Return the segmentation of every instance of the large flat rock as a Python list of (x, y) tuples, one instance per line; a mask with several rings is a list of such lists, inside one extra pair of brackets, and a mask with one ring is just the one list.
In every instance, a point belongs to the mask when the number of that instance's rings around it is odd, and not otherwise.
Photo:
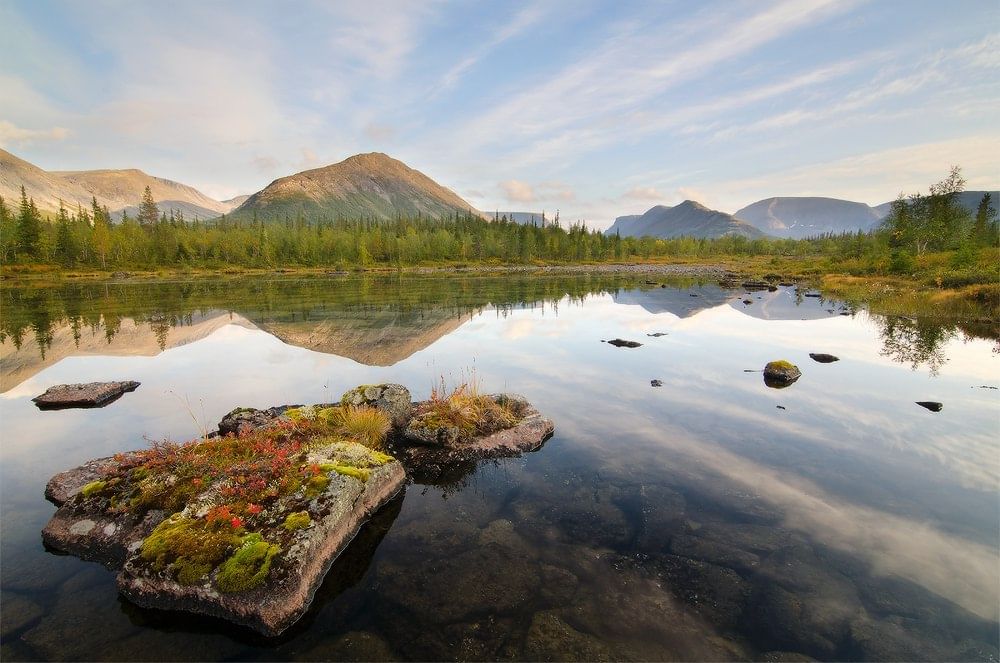
[(88, 408), (106, 406), (119, 398), (125, 393), (133, 391), (141, 384), (135, 381), (121, 381), (119, 382), (100, 382), (73, 384), (64, 384), (51, 387), (42, 394), (32, 399), (39, 409)]

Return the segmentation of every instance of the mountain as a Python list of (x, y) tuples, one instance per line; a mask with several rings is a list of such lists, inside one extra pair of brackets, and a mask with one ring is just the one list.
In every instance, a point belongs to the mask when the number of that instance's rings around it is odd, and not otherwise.
[(768, 233), (779, 237), (799, 239), (829, 233), (839, 233), (871, 230), (882, 218), (877, 210), (863, 203), (824, 197), (775, 197), (758, 201), (737, 211), (735, 216)]
[(53, 212), (58, 209), (60, 201), (72, 212), (78, 204), (88, 208), (95, 197), (100, 205), (108, 207), (114, 218), (120, 218), (123, 209), (134, 215), (146, 186), (149, 186), (154, 199), (162, 212), (183, 211), (187, 218), (212, 218), (233, 209), (236, 204), (214, 200), (192, 187), (170, 180), (149, 175), (138, 169), (70, 171), (46, 171), (0, 148), (0, 196), (13, 205), (20, 200), (20, 189), (23, 184), (28, 196), (33, 199), (40, 210)]
[(221, 201), (224, 204), (229, 206), (230, 210), (234, 209), (238, 207), (243, 203), (250, 197), (247, 193), (243, 195), (239, 195), (229, 199)]
[(764, 237), (764, 233), (732, 215), (710, 209), (695, 201), (687, 200), (675, 207), (655, 206), (643, 214), (618, 217), (612, 225), (605, 231), (606, 235), (620, 234), (624, 236), (651, 236), (661, 238), (671, 238), (685, 236), (700, 238), (714, 238), (731, 235), (739, 235), (752, 239)]
[(401, 216), (447, 217), (457, 213), (467, 213), (474, 208), (452, 191), (438, 184), (422, 173), (382, 153), (357, 154), (338, 163), (277, 179), (262, 190), (252, 195), (232, 213), (236, 217), (246, 217), (255, 214), (262, 219), (296, 215), (338, 217), (366, 217), (386, 220)]
[[(975, 214), (979, 204), (985, 194), (990, 193), (993, 208), (1000, 210), (1000, 191), (991, 191), (979, 190), (977, 191), (964, 191), (958, 194), (958, 202), (971, 213)], [(891, 201), (878, 205), (873, 208), (883, 218), (888, 215), (891, 210), (891, 206), (894, 201)]]

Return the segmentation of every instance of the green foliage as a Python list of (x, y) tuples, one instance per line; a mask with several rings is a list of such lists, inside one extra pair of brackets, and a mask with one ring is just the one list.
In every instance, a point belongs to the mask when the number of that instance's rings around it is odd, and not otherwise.
[(97, 480), (84, 485), (80, 491), (81, 494), (85, 499), (100, 493), (107, 486), (107, 482), (102, 480)]
[(273, 558), (280, 552), (280, 547), (269, 543), (258, 533), (251, 533), (243, 538), (240, 546), (233, 555), (222, 564), (216, 577), (216, 584), (221, 592), (230, 593), (245, 591), (260, 586), (268, 576)]
[(206, 519), (194, 519), (175, 514), (159, 524), (143, 542), (140, 553), (142, 559), (150, 563), (151, 568), (158, 571), (166, 569), (182, 584), (193, 584), (209, 573), (228, 553), (240, 540), (229, 523), (219, 521), (211, 523)]
[(312, 523), (312, 519), (307, 511), (300, 511), (289, 514), (282, 525), (284, 529), (292, 531), (306, 528)]
[(890, 237), (891, 246), (899, 248), (906, 247), (918, 256), (928, 251), (938, 251), (955, 248), (969, 236), (971, 228), (971, 216), (958, 202), (958, 194), (964, 190), (965, 181), (961, 176), (960, 167), (954, 166), (947, 178), (930, 187), (930, 193), (927, 197), (916, 193), (905, 200), (902, 196), (893, 203), (890, 213), (883, 222), (883, 227)]
[(334, 464), (330, 468), (339, 474), (357, 479), (362, 482), (366, 482), (370, 476), (370, 470), (366, 468), (362, 468), (344, 465)]

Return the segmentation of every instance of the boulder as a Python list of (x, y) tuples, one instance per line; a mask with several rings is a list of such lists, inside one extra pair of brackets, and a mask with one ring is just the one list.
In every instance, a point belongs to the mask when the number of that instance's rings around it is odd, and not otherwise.
[(819, 363), (831, 363), (839, 361), (839, 357), (831, 354), (819, 353), (809, 353), (810, 358)]
[(410, 392), (404, 385), (390, 383), (371, 385), (362, 385), (354, 388), (344, 393), (341, 399), (341, 406), (365, 406), (374, 407), (384, 412), (389, 416), (394, 428), (398, 430), (405, 428), (412, 416), (413, 410)]
[(916, 402), (916, 404), (930, 411), (935, 412), (940, 412), (943, 408), (943, 404), (939, 402), (925, 401)]
[[(330, 566), (369, 518), (403, 488), (406, 476), (399, 461), (351, 441), (325, 442), (302, 451), (297, 438), (275, 452), (275, 458), (292, 453), (287, 472), (270, 481), (282, 486), (281, 477), (310, 477), (268, 494), (268, 482), (260, 481), (261, 497), (240, 497), (239, 490), (251, 489), (256, 477), (273, 470), (275, 460), (261, 464), (258, 476), (251, 460), (217, 479), (187, 479), (183, 469), (212, 444), (225, 447), (228, 437), (189, 442), (175, 457), (162, 448), (139, 451), (98, 460), (56, 476), (48, 483), (47, 496), (63, 502), (42, 533), (44, 543), (52, 548), (120, 570), (117, 581), (120, 594), (141, 607), (168, 610), (180, 610), (222, 618), (272, 636), (281, 633), (305, 613)], [(198, 491), (178, 493), (185, 502), (171, 516), (168, 509), (138, 507), (151, 478), (159, 487), (200, 486)], [(216, 459), (219, 451), (204, 451), (206, 458)], [(263, 436), (254, 440), (267, 447), (270, 438)], [(247, 462), (241, 453), (233, 463)]]
[(657, 379), (653, 379), (650, 383), (652, 387), (661, 387), (664, 385), (663, 384), (662, 380)]
[(219, 435), (237, 435), (264, 427), (272, 423), (275, 418), (270, 412), (251, 408), (236, 408), (224, 416), (218, 426)]
[(801, 377), (801, 373), (798, 367), (785, 360), (776, 360), (768, 363), (763, 370), (765, 384), (769, 387), (776, 388), (783, 388), (789, 386)]
[(51, 387), (42, 394), (32, 399), (38, 408), (44, 410), (54, 409), (103, 407), (118, 399), (125, 393), (133, 391), (141, 384), (135, 381), (122, 381), (120, 382), (100, 382), (77, 384), (64, 384)]

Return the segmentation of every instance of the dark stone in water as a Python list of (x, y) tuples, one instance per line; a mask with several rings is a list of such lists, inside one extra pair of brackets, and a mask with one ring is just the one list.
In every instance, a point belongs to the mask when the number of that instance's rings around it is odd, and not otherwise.
[(633, 348), (640, 347), (642, 344), (638, 342), (616, 338), (606, 342), (610, 344), (617, 347), (622, 347)]
[(653, 333), (649, 333), (645, 334), (649, 337), (653, 337), (656, 338), (661, 337), (667, 335), (667, 333), (661, 332), (657, 332)]
[(745, 305), (749, 305), (753, 303), (752, 300), (748, 299), (743, 299), (742, 302)]
[(789, 386), (801, 377), (801, 373), (797, 366), (783, 360), (769, 362), (765, 367), (763, 372), (765, 384), (769, 387), (774, 388), (783, 388)]
[(664, 385), (663, 384), (662, 380), (657, 379), (653, 379), (652, 381), (651, 379), (651, 386), (654, 387), (661, 387)]
[(821, 293), (817, 292), (807, 292), (802, 296), (812, 298), (819, 298), (821, 297)]
[(119, 398), (125, 393), (133, 391), (141, 384), (135, 381), (122, 381), (120, 382), (100, 382), (77, 384), (64, 384), (51, 387), (42, 394), (32, 399), (38, 408), (44, 410), (71, 408), (90, 408), (106, 406)]
[(699, 295), (695, 293), (690, 293), (689, 296), (692, 297), (699, 297)]
[(809, 353), (810, 358), (819, 363), (830, 363), (834, 362), (839, 361), (839, 357), (835, 356), (831, 354), (819, 353)]
[(786, 407), (781, 405), (777, 405), (776, 408), (781, 410), (785, 410), (787, 409)]
[(773, 286), (769, 283), (765, 281), (760, 281), (750, 280), (742, 283), (742, 287), (748, 291), (766, 290), (770, 290)]
[(939, 412), (943, 409), (943, 404), (939, 402), (926, 401), (916, 402), (916, 404), (933, 412)]

